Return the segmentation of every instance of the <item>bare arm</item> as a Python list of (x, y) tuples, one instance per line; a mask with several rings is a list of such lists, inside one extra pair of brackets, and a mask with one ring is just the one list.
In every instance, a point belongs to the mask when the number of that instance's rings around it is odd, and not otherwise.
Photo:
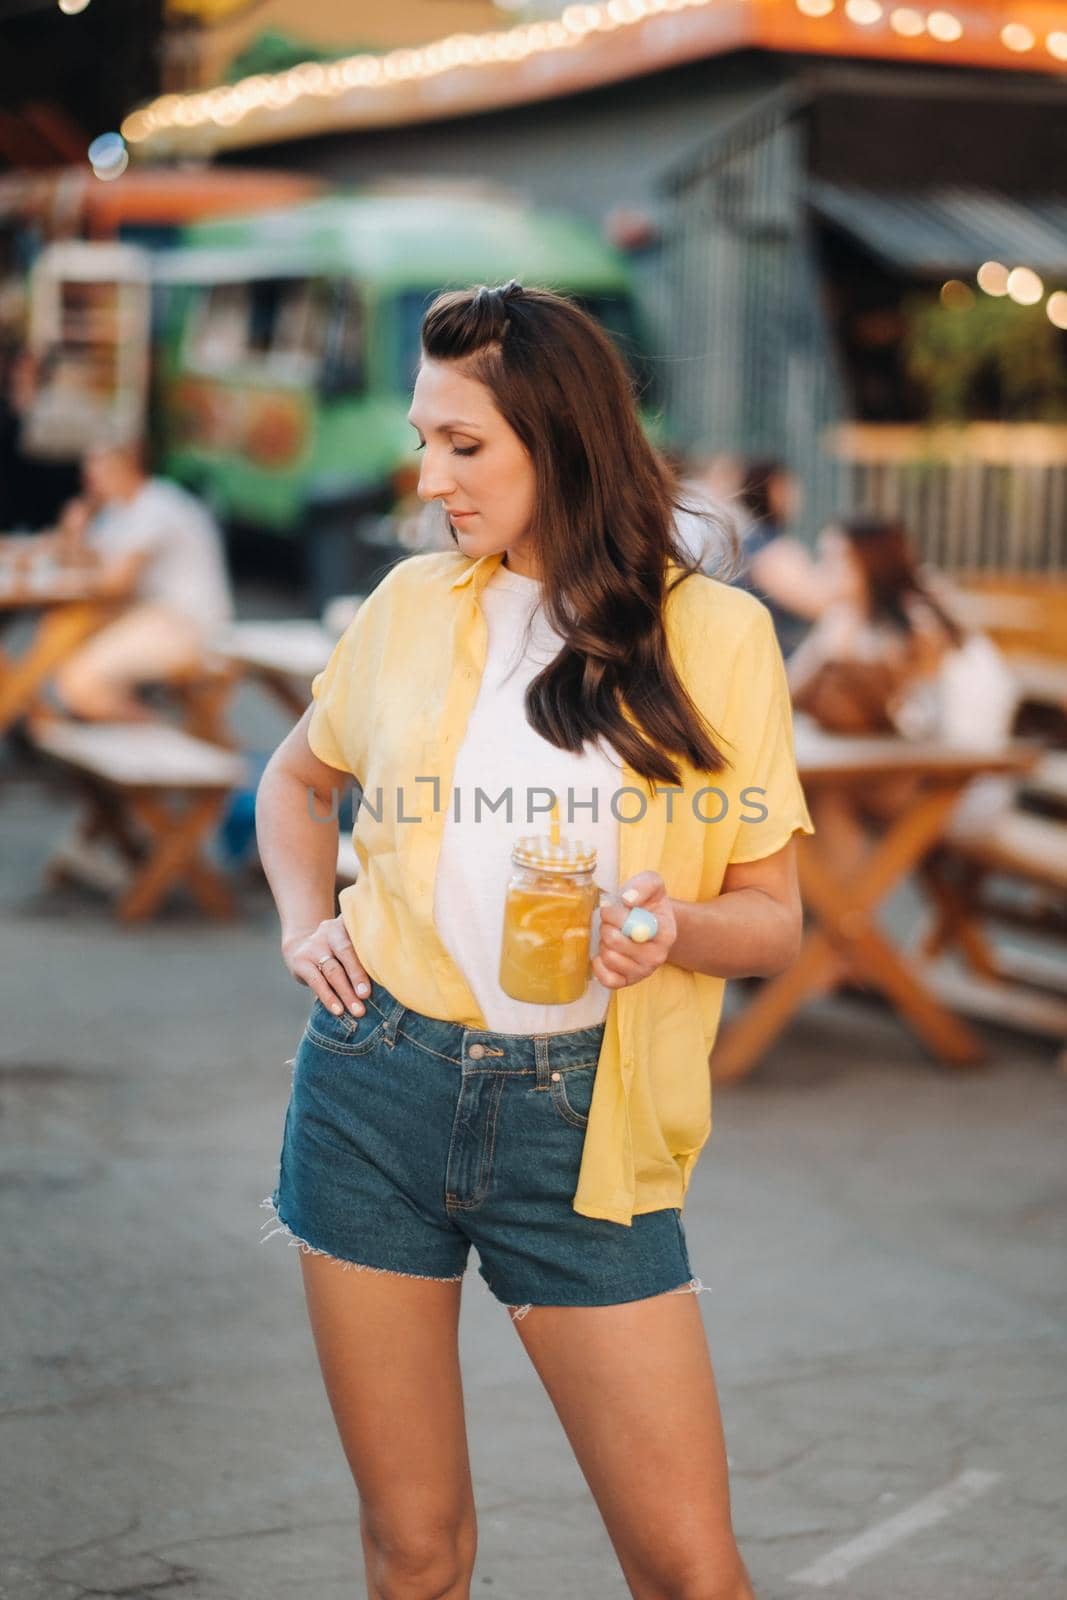
[[(719, 897), (703, 903), (669, 898), (661, 875), (653, 871), (640, 872), (621, 887), (625, 904), (605, 903), (601, 906), (600, 951), (592, 963), (595, 976), (607, 988), (619, 988), (642, 980), (668, 961), (682, 968), (718, 977), (771, 976), (789, 966), (799, 950), (802, 918), (794, 838), (777, 852), (755, 862), (728, 866)], [(631, 905), (641, 905), (657, 916), (657, 937), (638, 946), (619, 931)]]
[(753, 557), (750, 566), (751, 577), (760, 590), (776, 603), (805, 619), (814, 620), (846, 593), (849, 577), (847, 571), (843, 573), (839, 561), (825, 556), (816, 561), (802, 542), (790, 536), (780, 536)]
[(281, 924), (282, 956), (293, 977), (305, 984), (336, 1014), (346, 1005), (357, 1016), (365, 1010), (357, 996), (369, 994), (369, 981), (335, 909), (335, 884), (339, 832), (337, 816), (341, 796), (352, 781), (351, 774), (325, 764), (311, 751), (306, 732), (313, 710), (310, 706), (274, 753), (263, 774), (256, 798), (256, 830), (262, 864), (276, 904)]
[(727, 866), (719, 898), (706, 902), (673, 901), (678, 933), (668, 959), (682, 968), (718, 977), (771, 976), (789, 967), (799, 951), (802, 923), (802, 911), (796, 863), (796, 840), (792, 839), (780, 850), (760, 860)]

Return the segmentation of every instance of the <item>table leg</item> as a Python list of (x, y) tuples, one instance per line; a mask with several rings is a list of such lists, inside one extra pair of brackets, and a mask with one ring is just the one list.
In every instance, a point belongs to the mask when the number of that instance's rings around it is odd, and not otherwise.
[(746, 1076), (804, 1003), (833, 986), (840, 969), (839, 957), (832, 943), (820, 929), (813, 929), (806, 934), (798, 957), (787, 970), (767, 982), (756, 997), (731, 1023), (713, 1047), (710, 1058), (711, 1073), (715, 1082), (735, 1080)]
[(233, 908), (230, 896), (222, 877), (198, 855), (204, 836), (220, 819), (226, 795), (200, 793), (191, 799), (185, 810), (179, 814), (155, 798), (145, 794), (131, 796), (128, 803), (135, 818), (145, 829), (152, 841), (148, 858), (118, 902), (117, 913), (123, 921), (144, 920), (155, 910), (170, 887), (184, 881), (202, 906), (216, 915), (228, 916)]
[(113, 608), (94, 603), (73, 603), (53, 609), (43, 616), (26, 651), (17, 658), (6, 658), (0, 678), (0, 734), (31, 707), (35, 696), (50, 675), (78, 646), (107, 620)]
[(808, 932), (794, 966), (769, 981), (725, 1031), (710, 1057), (715, 1080), (743, 1077), (806, 1001), (836, 985), (842, 976), (855, 975), (883, 994), (939, 1059), (956, 1065), (973, 1064), (983, 1058), (983, 1046), (972, 1030), (937, 1001), (908, 963), (874, 925), (874, 909), (897, 883), (922, 860), (942, 833), (963, 786), (940, 783), (922, 792), (908, 810), (888, 827), (858, 871), (843, 880), (822, 853), (817, 835), (798, 841), (798, 867), (803, 901), (818, 925)]

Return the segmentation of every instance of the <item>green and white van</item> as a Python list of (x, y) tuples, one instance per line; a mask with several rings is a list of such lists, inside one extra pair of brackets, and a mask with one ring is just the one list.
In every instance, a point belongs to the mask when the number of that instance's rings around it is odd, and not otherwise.
[(371, 532), (417, 475), (416, 437), (406, 418), (419, 348), (419, 325), (427, 303), (443, 288), (518, 280), (567, 293), (598, 317), (615, 339), (635, 374), (650, 435), (660, 435), (648, 350), (627, 261), (584, 220), (532, 210), (508, 197), (417, 191), (333, 195), (254, 215), (201, 223), (183, 230), (179, 246), (156, 255), (152, 275), (165, 285), (156, 376), (156, 453), (162, 471), (201, 493), (225, 522), (304, 543), (313, 597), (363, 587), (389, 556)]

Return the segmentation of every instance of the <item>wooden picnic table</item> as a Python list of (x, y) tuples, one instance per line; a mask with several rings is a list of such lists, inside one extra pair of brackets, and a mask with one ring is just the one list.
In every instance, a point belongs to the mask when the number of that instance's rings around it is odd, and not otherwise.
[(17, 657), (0, 648), (0, 735), (32, 708), (44, 683), (85, 640), (110, 620), (128, 597), (129, 585), (119, 586), (98, 567), (60, 559), (53, 541), (45, 535), (34, 538), (0, 538), (0, 613), (39, 612), (39, 618), (27, 647)]
[(877, 923), (878, 908), (938, 844), (966, 785), (979, 775), (1022, 774), (1036, 764), (1038, 747), (1015, 742), (997, 752), (987, 753), (905, 740), (897, 736), (848, 737), (826, 734), (797, 717), (796, 763), (810, 803), (822, 790), (856, 796), (857, 802), (892, 780), (908, 777), (917, 781), (910, 801), (877, 835), (860, 867), (844, 873), (835, 861), (831, 842), (819, 836), (798, 836), (798, 872), (808, 923), (798, 957), (789, 969), (765, 983), (744, 1010), (724, 1030), (710, 1057), (715, 1081), (744, 1077), (804, 1004), (851, 979), (881, 993), (940, 1061), (960, 1066), (978, 1064), (985, 1051), (974, 1031), (942, 1004), (915, 965)]
[(261, 683), (295, 716), (301, 716), (309, 703), (311, 681), (326, 664), (337, 640), (319, 623), (308, 618), (236, 622), (219, 633), (214, 646), (222, 656), (245, 675)]

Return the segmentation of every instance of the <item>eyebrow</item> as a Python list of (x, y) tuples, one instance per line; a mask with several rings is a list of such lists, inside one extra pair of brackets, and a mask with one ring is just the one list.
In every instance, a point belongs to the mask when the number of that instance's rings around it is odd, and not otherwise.
[[(460, 419), (452, 419), (442, 423), (433, 431), (444, 432), (459, 429), (466, 431), (479, 431), (476, 425)], [(409, 414), (406, 420), (419, 431), (418, 425)]]

